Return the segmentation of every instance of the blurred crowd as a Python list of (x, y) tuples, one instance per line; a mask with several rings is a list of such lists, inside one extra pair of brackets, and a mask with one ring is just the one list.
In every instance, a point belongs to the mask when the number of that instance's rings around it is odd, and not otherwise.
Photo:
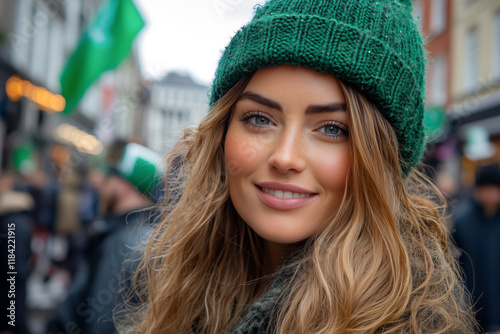
[[(132, 254), (135, 247), (145, 240), (157, 215), (154, 205), (159, 195), (155, 178), (146, 188), (120, 170), (120, 161), (125, 154), (134, 154), (146, 148), (118, 140), (111, 145), (100, 168), (54, 168), (53, 176), (41, 171), (28, 175), (3, 170), (0, 176), (0, 217), (2, 260), (0, 301), (3, 312), (0, 333), (112, 333), (114, 329), (111, 316), (114, 306), (120, 303), (117, 298), (120, 287), (129, 278), (123, 276), (122, 264), (127, 259), (139, 259), (139, 251)], [(8, 237), (10, 229), (15, 238), (15, 253), (14, 262), (9, 262)], [(15, 327), (4, 321), (12, 299), (15, 304), (14, 319)], [(141, 164), (136, 163), (134, 175), (144, 181), (142, 168), (147, 160), (141, 159)], [(10, 276), (15, 276), (15, 294), (9, 297), (10, 285), (4, 284)], [(154, 168), (152, 161), (149, 167)]]

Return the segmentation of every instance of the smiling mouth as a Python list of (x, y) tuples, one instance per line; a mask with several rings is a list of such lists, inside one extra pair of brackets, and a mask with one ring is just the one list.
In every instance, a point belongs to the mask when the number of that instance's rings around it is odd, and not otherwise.
[(302, 198), (307, 198), (312, 196), (315, 194), (309, 193), (299, 193), (288, 191), (279, 190), (264, 188), (260, 187), (261, 190), (265, 193), (281, 199)]

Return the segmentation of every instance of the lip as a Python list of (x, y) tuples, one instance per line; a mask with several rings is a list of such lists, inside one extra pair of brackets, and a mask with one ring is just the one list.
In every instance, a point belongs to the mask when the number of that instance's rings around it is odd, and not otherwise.
[[(287, 210), (296, 209), (305, 206), (316, 198), (317, 194), (306, 189), (293, 185), (274, 182), (264, 182), (255, 185), (257, 190), (257, 194), (264, 204), (272, 208), (280, 210)], [(289, 198), (285, 199), (279, 198), (269, 194), (265, 193), (261, 188), (265, 188), (270, 189), (286, 191), (305, 194), (313, 194), (312, 196), (304, 198)]]
[(277, 182), (262, 182), (255, 185), (259, 187), (264, 188), (277, 190), (288, 191), (298, 193), (310, 194), (314, 194), (315, 192), (290, 184), (285, 184)]

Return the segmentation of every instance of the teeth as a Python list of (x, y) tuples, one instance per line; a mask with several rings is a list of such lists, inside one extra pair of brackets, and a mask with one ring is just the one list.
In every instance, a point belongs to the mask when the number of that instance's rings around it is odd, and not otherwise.
[(265, 188), (261, 188), (263, 192), (264, 192), (278, 198), (286, 199), (295, 198), (304, 198), (312, 196), (312, 194), (298, 193), (287, 191), (269, 189)]

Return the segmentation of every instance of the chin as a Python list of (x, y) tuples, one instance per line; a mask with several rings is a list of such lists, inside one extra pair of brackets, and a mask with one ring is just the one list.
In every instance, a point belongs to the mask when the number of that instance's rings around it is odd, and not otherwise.
[(254, 229), (255, 232), (261, 237), (268, 242), (271, 242), (276, 244), (287, 245), (292, 245), (300, 243), (310, 238), (312, 235), (306, 234), (308, 235), (298, 235), (294, 233), (286, 233), (282, 230), (276, 231), (258, 231)]

